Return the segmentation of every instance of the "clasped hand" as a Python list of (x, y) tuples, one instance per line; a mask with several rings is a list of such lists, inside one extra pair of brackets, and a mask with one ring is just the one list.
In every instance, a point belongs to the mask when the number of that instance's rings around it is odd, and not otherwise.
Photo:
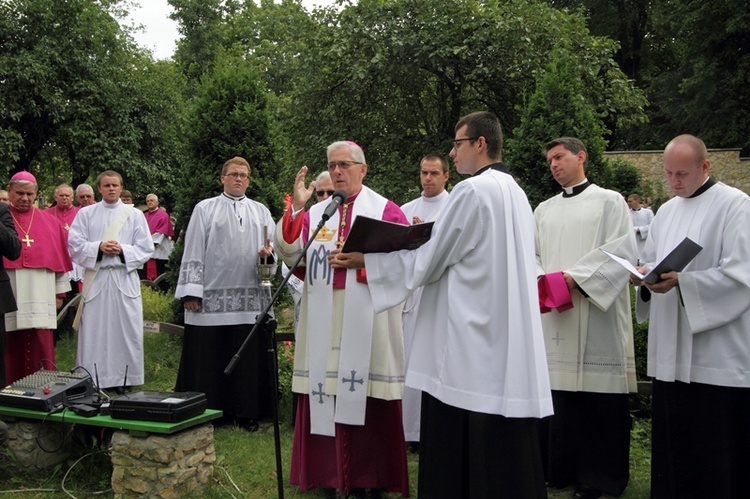
[(119, 255), (122, 251), (121, 247), (117, 241), (109, 240), (111, 241), (102, 242), (100, 245), (100, 249), (104, 255), (115, 256)]

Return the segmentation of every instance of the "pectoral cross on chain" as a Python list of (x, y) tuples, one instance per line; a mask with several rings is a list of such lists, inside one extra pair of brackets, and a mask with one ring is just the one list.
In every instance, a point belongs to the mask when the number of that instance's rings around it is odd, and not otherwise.
[(363, 379), (357, 379), (355, 378), (356, 370), (351, 370), (351, 379), (348, 379), (345, 377), (342, 378), (342, 383), (350, 383), (350, 386), (349, 391), (354, 393), (355, 389), (354, 384), (357, 383), (361, 385), (363, 384)]
[(30, 238), (28, 234), (26, 234), (24, 239), (21, 239), (21, 243), (22, 242), (26, 243), (27, 247), (30, 247), (34, 240)]

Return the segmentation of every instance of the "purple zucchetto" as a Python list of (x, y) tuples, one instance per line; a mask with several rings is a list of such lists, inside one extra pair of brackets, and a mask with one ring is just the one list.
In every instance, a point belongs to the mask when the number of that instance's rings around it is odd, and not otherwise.
[(28, 182), (36, 184), (37, 181), (33, 174), (27, 171), (20, 171), (11, 177), (10, 182)]

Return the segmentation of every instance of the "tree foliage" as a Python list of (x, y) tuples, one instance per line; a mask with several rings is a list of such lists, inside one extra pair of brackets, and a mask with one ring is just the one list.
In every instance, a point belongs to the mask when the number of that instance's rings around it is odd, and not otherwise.
[(605, 134), (605, 125), (601, 116), (597, 114), (593, 103), (584, 95), (584, 82), (571, 59), (563, 57), (555, 57), (540, 73), (535, 90), (522, 114), (521, 123), (516, 129), (513, 137), (507, 141), (507, 156), (510, 169), (525, 190), (532, 206), (560, 192), (560, 187), (554, 179), (546, 162), (544, 147), (550, 140), (565, 136), (579, 138), (586, 146), (588, 152), (587, 179), (602, 186), (625, 193), (632, 192), (641, 180), (637, 170), (631, 165), (621, 162), (608, 162), (601, 156), (606, 147)]
[(610, 40), (590, 36), (582, 19), (533, 0), (488, 1), (466, 0), (364, 0), (337, 13), (331, 10), (317, 13), (321, 27), (311, 34), (310, 50), (299, 53), (299, 84), (294, 85), (289, 103), (295, 114), (287, 130), (305, 160), (334, 140), (345, 138), (363, 144), (371, 167), (367, 183), (399, 201), (405, 201), (416, 178), (414, 174), (420, 157), (429, 152), (449, 153), (454, 124), (464, 113), (487, 108), (498, 115), (508, 133), (520, 123), (520, 111), (534, 90), (537, 74), (553, 55), (571, 59), (584, 83), (582, 90), (600, 116), (613, 116), (618, 127), (642, 120), (644, 100), (619, 69), (612, 58), (615, 46)]
[(42, 180), (51, 183), (65, 181), (78, 184), (107, 167), (122, 172), (128, 188), (167, 187), (173, 180), (172, 169), (179, 142), (179, 117), (181, 110), (181, 84), (169, 67), (153, 63), (146, 53), (137, 48), (128, 34), (117, 22), (124, 13), (118, 0), (103, 1), (85, 0), (4, 0), (0, 6), (0, 160), (9, 167), (9, 174), (22, 169), (33, 169), (42, 173)]
[[(497, 113), (520, 161), (511, 167), (533, 168), (540, 144), (556, 135), (561, 123), (556, 110), (574, 102), (592, 112), (602, 138), (617, 148), (661, 148), (674, 134), (688, 132), (702, 136), (710, 147), (749, 147), (750, 15), (739, 0), (697, 3), (686, 0), (378, 0), (342, 1), (334, 7), (306, 11), (299, 0), (169, 0), (182, 35), (174, 61), (154, 62), (146, 51), (136, 48), (127, 28), (121, 27), (127, 0), (0, 0), (0, 175), (30, 167), (47, 186), (63, 181), (79, 183), (107, 167), (120, 170), (137, 198), (152, 190), (171, 206), (179, 195), (184, 216), (194, 203), (218, 190), (217, 175), (201, 176), (235, 154), (248, 155), (254, 168), (251, 195), (267, 202), (276, 214), (282, 191), (290, 188), (295, 171), (306, 163), (315, 174), (324, 168), (326, 144), (347, 138), (363, 145), (370, 167), (366, 183), (400, 203), (418, 195), (417, 161), (427, 152), (449, 153), (455, 121), (469, 112), (486, 109)], [(609, 168), (596, 161), (590, 173), (604, 183), (627, 185), (635, 178), (627, 166)], [(550, 73), (562, 71), (575, 82), (576, 94), (557, 104), (551, 97), (559, 91), (543, 82)], [(519, 172), (527, 188), (547, 193), (550, 178)], [(236, 85), (229, 84), (230, 75), (241, 75)]]
[(546, 162), (544, 145), (552, 139), (565, 136), (578, 138), (587, 146), (588, 156), (587, 177), (596, 183), (603, 175), (604, 166), (600, 156), (606, 144), (603, 138), (604, 127), (601, 120), (596, 114), (593, 106), (583, 95), (583, 82), (568, 59), (557, 56), (540, 74), (535, 92), (531, 97), (522, 117), (521, 125), (517, 128), (513, 138), (507, 141), (507, 154), (511, 172), (518, 178), (533, 206), (559, 192), (559, 186), (552, 176)]
[(710, 148), (741, 147), (744, 155), (750, 154), (750, 44), (750, 13), (745, 2), (740, 0), (720, 0), (709, 2), (697, 2), (690, 0), (549, 0), (550, 4), (560, 8), (580, 8), (594, 34), (611, 37), (620, 44), (616, 59), (625, 72), (646, 92), (650, 105), (646, 108), (650, 121), (631, 129), (618, 130), (615, 137), (617, 149), (661, 149), (674, 135), (692, 133), (702, 137)]
[(654, 30), (665, 53), (662, 59), (671, 60), (670, 66), (653, 66), (649, 88), (657, 107), (654, 112), (664, 144), (674, 136), (683, 133), (692, 133), (702, 137), (709, 147), (741, 147), (746, 155), (750, 152), (750, 48), (750, 13), (745, 2), (738, 0), (720, 0), (709, 2), (697, 2), (685, 0), (659, 1), (654, 17)]
[[(251, 175), (248, 196), (268, 206), (275, 218), (281, 215), (282, 196), (277, 187), (278, 173), (275, 162), (275, 151), (270, 138), (271, 120), (264, 87), (257, 69), (240, 57), (222, 56), (216, 61), (211, 75), (204, 77), (197, 89), (190, 111), (187, 139), (188, 146), (184, 160), (178, 195), (178, 204), (174, 213), (177, 219), (176, 233), (186, 230), (194, 206), (200, 201), (220, 194), (223, 190), (220, 178), (222, 165), (226, 160), (238, 156), (245, 158), (251, 166)], [(176, 284), (183, 248), (181, 241), (174, 248), (170, 257), (168, 280), (172, 285)], [(181, 310), (177, 309), (175, 313), (178, 318)]]
[(220, 174), (223, 163), (232, 157), (241, 156), (248, 160), (252, 169), (249, 194), (254, 199), (267, 205), (274, 215), (280, 214), (281, 195), (276, 187), (278, 172), (275, 162), (275, 150), (270, 140), (271, 118), (267, 105), (265, 90), (257, 69), (240, 57), (227, 56), (218, 60), (210, 77), (204, 78), (198, 88), (190, 113), (187, 135), (187, 153), (184, 159), (178, 208), (178, 221), (184, 225), (197, 201), (221, 194)]

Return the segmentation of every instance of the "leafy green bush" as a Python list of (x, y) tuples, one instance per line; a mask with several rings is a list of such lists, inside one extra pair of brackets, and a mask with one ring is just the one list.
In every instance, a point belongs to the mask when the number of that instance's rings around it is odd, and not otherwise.
[(175, 300), (173, 296), (143, 285), (141, 288), (142, 293), (143, 311), (143, 316), (144, 320), (163, 322), (170, 322), (173, 314), (172, 307)]

